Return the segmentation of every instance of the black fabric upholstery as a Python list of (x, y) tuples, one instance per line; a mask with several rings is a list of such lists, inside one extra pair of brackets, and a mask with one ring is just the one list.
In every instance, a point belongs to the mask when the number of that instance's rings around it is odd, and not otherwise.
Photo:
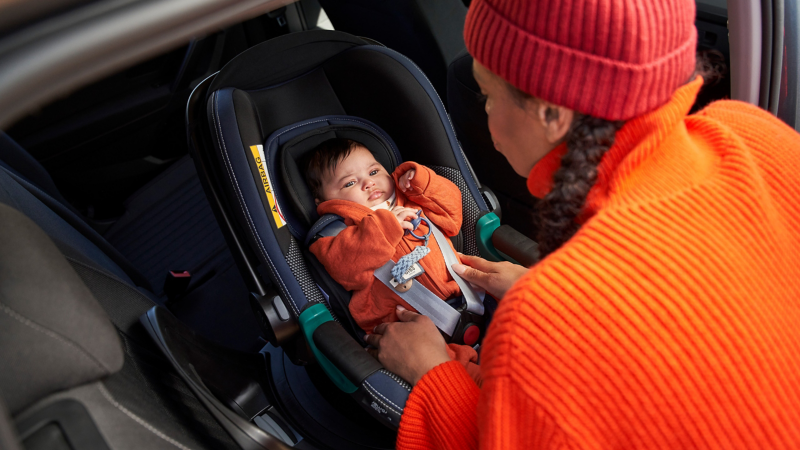
[(203, 190), (191, 159), (187, 156), (176, 162), (160, 175), (131, 196), (125, 203), (126, 212), (105, 234), (106, 239), (140, 270), (148, 280), (159, 303), (167, 299), (163, 291), (164, 281), (169, 270), (188, 270), (192, 275), (192, 280), (182, 298), (169, 306), (176, 315), (206, 337), (234, 348), (245, 350), (256, 345), (259, 333), (257, 324), (250, 311), (247, 300), (249, 291), (238, 271)]
[(143, 288), (147, 296), (160, 302), (167, 300), (163, 290), (167, 270), (187, 270), (194, 276), (180, 304), (174, 305), (178, 316), (208, 337), (235, 348), (250, 349), (256, 344), (259, 332), (246, 301), (249, 291), (237, 270), (202, 189), (191, 159), (187, 156), (179, 160), (127, 199), (124, 205), (125, 213), (102, 236), (85, 222), (61, 197), (44, 168), (23, 149), (6, 135), (0, 133), (0, 201), (8, 204), (32, 218), (50, 237), (65, 256), (97, 271)]
[(256, 108), (249, 95), (244, 91), (235, 88), (232, 95), (235, 113), (238, 119), (239, 132), (244, 146), (262, 144), (265, 138), (261, 131), (260, 122)]
[(220, 231), (201, 186), (191, 159), (187, 156), (176, 162), (171, 167), (131, 196), (124, 204), (126, 212), (103, 236), (140, 270), (152, 287), (152, 292), (165, 299), (163, 291), (164, 280), (168, 270), (189, 270), (195, 280), (199, 280), (211, 272), (216, 272), (233, 264), (224, 239)]
[(20, 450), (21, 448), (19, 440), (8, 412), (7, 408), (0, 397), (0, 448), (7, 450)]
[[(73, 398), (87, 407), (113, 449), (166, 448), (238, 448), (187, 388), (146, 335), (137, 318), (154, 305), (154, 294), (136, 285), (106, 251), (117, 250), (75, 215), (73, 222), (63, 218), (73, 213), (16, 171), (9, 173), (7, 165), (0, 169), (0, 204), (0, 215), (0, 349), (3, 368), (0, 372), (0, 393), (20, 418), (62, 398)], [(191, 261), (179, 252), (193, 242), (182, 242), (181, 229), (198, 234), (219, 232), (206, 203), (205, 214), (195, 214), (203, 208), (186, 203), (185, 198), (206, 202), (190, 160), (185, 166), (177, 165), (128, 200), (128, 212), (111, 231), (112, 238), (131, 255), (160, 254), (175, 261)], [(224, 243), (209, 246), (209, 241), (193, 235), (196, 255), (205, 252), (205, 256), (195, 260), (201, 265), (218, 258), (220, 247), (227, 253)], [(238, 319), (218, 326), (229, 330), (258, 329), (250, 312), (243, 316), (252, 322), (252, 327)], [(236, 298), (236, 289), (214, 288), (217, 303), (231, 311), (226, 295)], [(148, 249), (149, 238), (172, 233), (167, 240)], [(232, 276), (242, 285), (240, 274), (230, 266), (221, 272)], [(39, 242), (30, 242), (29, 236), (48, 243), (43, 254)], [(246, 310), (247, 288), (238, 297)], [(169, 220), (164, 209), (183, 220)], [(219, 320), (222, 315), (210, 314), (206, 321)], [(204, 285), (217, 284), (213, 275)], [(148, 268), (152, 264), (145, 259), (138, 262)], [(193, 301), (197, 290), (189, 293), (187, 299)], [(251, 343), (257, 340), (257, 333), (249, 336)], [(0, 436), (1, 448), (14, 448), (6, 445)], [(29, 404), (50, 393), (36, 405)], [(103, 382), (86, 383), (102, 377)]]
[(99, 269), (68, 257), (69, 263), (106, 312), (114, 326), (123, 333), (132, 334), (138, 329), (139, 317), (156, 304), (136, 288)]
[(77, 212), (63, 197), (47, 171), (23, 148), (5, 133), (0, 130), (0, 165), (4, 165), (33, 184), (37, 186), (50, 196), (57, 200), (77, 214)]
[(404, 160), (415, 161), (428, 165), (437, 165), (457, 167), (442, 121), (431, 99), (417, 80), (397, 61), (386, 55), (366, 50), (357, 49), (342, 54), (326, 63), (323, 67), (327, 78), (348, 115), (364, 118), (373, 122), (390, 135), (397, 145)]
[[(195, 448), (236, 448), (233, 441), (194, 396), (146, 334), (138, 318), (154, 305), (147, 294), (95, 268), (70, 260), (72, 266), (103, 308), (118, 331), (125, 353), (123, 369), (96, 386), (60, 394), (70, 398), (75, 398), (87, 405), (94, 416), (110, 410), (105, 419), (97, 422), (100, 429), (109, 436), (109, 443), (115, 448), (148, 448), (176, 448), (173, 444), (161, 437), (159, 433), (183, 445)], [(155, 429), (156, 433), (132, 419), (131, 414)]]
[(261, 120), (262, 135), (267, 136), (273, 131), (282, 127), (314, 117), (329, 115), (342, 115), (346, 113), (337, 94), (333, 89), (323, 71), (315, 70), (288, 83), (268, 89), (251, 91), (250, 94), (257, 106)]
[[(238, 447), (189, 389), (158, 349), (144, 335), (141, 340), (122, 335), (126, 353), (125, 365), (120, 371), (102, 382), (109, 394), (122, 406), (133, 414), (155, 427), (162, 433), (178, 442), (191, 448), (218, 448), (233, 449)], [(138, 448), (145, 448), (143, 437), (145, 429), (140, 429), (138, 439), (142, 440)]]
[[(245, 90), (257, 89), (277, 84), (303, 75), (333, 55), (352, 47), (365, 44), (363, 40), (348, 34), (334, 31), (309, 31), (295, 34), (291, 39), (274, 39), (252, 47), (238, 55), (225, 65), (209, 88), (208, 93), (227, 87), (234, 87)], [(319, 38), (324, 35), (324, 42)]]
[(124, 365), (120, 371), (102, 382), (102, 389), (106, 390), (108, 395), (97, 395), (98, 387), (63, 395), (75, 396), (87, 405), (95, 415), (104, 410), (117, 411), (106, 420), (98, 423), (102, 431), (110, 434), (110, 444), (121, 441), (129, 448), (175, 448), (172, 444), (135, 421), (127, 413), (119, 414), (120, 407), (152, 426), (159, 432), (183, 445), (200, 448), (237, 448), (232, 440), (195, 397), (149, 338), (138, 318), (154, 305), (145, 293), (103, 272), (74, 261), (69, 262), (108, 314), (119, 334), (125, 353)]
[(122, 351), (115, 331), (106, 314), (49, 238), (31, 220), (12, 208), (0, 204), (0, 222), (4, 231), (0, 235), (0, 298), (0, 355), (4, 368), (0, 373), (0, 389), (12, 412), (51, 393), (98, 379), (118, 371), (122, 365)]
[(9, 205), (22, 212), (36, 222), (60, 248), (66, 246), (105, 267), (116, 275), (139, 286), (150, 289), (148, 281), (130, 263), (122, 254), (108, 243), (102, 236), (71, 210), (30, 182), (1, 166), (0, 167), (0, 201)]

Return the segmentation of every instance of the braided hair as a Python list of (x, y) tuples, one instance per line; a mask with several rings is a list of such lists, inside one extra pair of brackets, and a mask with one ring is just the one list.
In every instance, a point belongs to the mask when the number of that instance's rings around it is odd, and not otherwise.
[[(539, 231), (537, 236), (540, 259), (555, 251), (574, 235), (580, 227), (575, 221), (583, 209), (588, 193), (597, 180), (597, 168), (603, 156), (614, 143), (617, 131), (624, 125), (624, 121), (612, 121), (585, 115), (579, 115), (574, 119), (566, 136), (567, 153), (562, 157), (560, 169), (554, 174), (554, 187), (539, 204)], [(728, 71), (722, 55), (711, 52), (700, 52), (697, 56), (695, 73), (686, 81), (692, 81), (698, 74), (703, 76), (706, 86), (714, 86)], [(519, 105), (525, 100), (533, 97), (509, 84)]]
[[(539, 204), (539, 230), (537, 239), (540, 259), (545, 257), (560, 247), (576, 233), (579, 228), (576, 219), (582, 210), (589, 192), (597, 179), (597, 169), (602, 157), (614, 143), (616, 133), (625, 122), (619, 121), (610, 121), (586, 115), (576, 115), (565, 137), (567, 152), (562, 158), (560, 169), (553, 175), (554, 187)], [(521, 108), (527, 100), (536, 100), (533, 96), (507, 83), (515, 101)], [(549, 121), (558, 118), (558, 111), (549, 107), (544, 118)]]
[(597, 180), (597, 169), (602, 157), (614, 143), (616, 133), (624, 122), (606, 120), (584, 115), (575, 118), (565, 138), (568, 152), (562, 157), (560, 169), (553, 176), (554, 183), (553, 188), (542, 200), (539, 211), (540, 223), (538, 239), (540, 259), (556, 250), (574, 235), (579, 229), (576, 219), (583, 209), (588, 193)]

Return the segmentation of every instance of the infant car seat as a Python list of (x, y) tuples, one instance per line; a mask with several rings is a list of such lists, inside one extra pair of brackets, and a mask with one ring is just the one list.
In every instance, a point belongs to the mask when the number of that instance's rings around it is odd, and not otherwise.
[(192, 95), (187, 112), (190, 145), (217, 217), (253, 294), (251, 300), (269, 342), (286, 350), (296, 364), (317, 362), (339, 389), (352, 395), (373, 417), (396, 429), (411, 387), (363, 350), (363, 333), (351, 319), (346, 305), (351, 295), (331, 279), (306, 247), (306, 239), (319, 218), (303, 174), (307, 156), (316, 145), (335, 136), (363, 142), (390, 172), (404, 159), (422, 163), (457, 185), (462, 192), (463, 222), (461, 233), (452, 239), (456, 249), (471, 256), (480, 254), (475, 225), (490, 212), (483, 192), (459, 146), (447, 113), (433, 87), (414, 63), (398, 53), (364, 39), (334, 31), (312, 31), (279, 37), (242, 52), (215, 75), (202, 82)]

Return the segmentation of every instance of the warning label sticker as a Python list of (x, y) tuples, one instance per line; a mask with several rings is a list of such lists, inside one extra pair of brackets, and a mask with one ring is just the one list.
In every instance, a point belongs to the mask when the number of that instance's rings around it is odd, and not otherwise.
[(265, 158), (262, 145), (255, 145), (250, 147), (251, 152), (258, 168), (262, 183), (275, 224), (279, 228), (283, 227), (286, 223), (282, 213), (275, 197), (271, 186), (272, 186), (268, 171), (266, 169)]

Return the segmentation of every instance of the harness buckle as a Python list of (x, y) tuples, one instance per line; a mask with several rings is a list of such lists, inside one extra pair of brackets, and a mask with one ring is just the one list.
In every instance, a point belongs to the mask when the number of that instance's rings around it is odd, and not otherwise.
[(482, 330), (484, 330), (484, 317), (468, 311), (467, 304), (462, 295), (456, 299), (461, 299), (461, 304), (455, 308), (461, 315), (452, 336), (449, 338), (444, 334), (445, 340), (449, 343), (453, 343), (474, 346), (482, 340)]

